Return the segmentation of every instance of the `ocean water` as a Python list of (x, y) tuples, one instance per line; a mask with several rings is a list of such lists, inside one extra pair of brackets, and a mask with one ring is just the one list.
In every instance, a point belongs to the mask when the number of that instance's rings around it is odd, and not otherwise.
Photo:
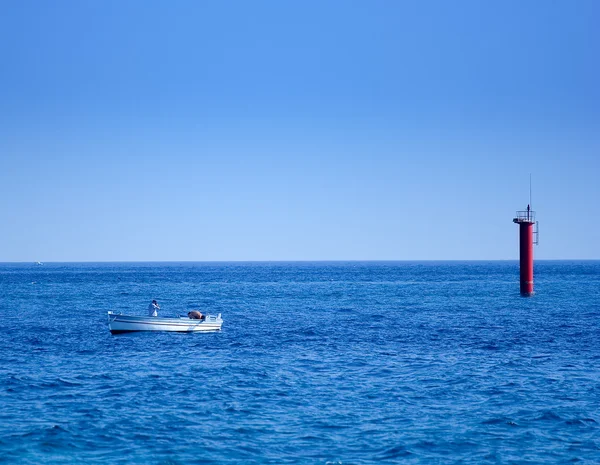
[[(141, 463), (174, 464), (245, 463), (249, 464), (490, 463), (600, 463), (600, 262), (541, 262), (536, 263), (536, 296), (520, 298), (517, 262), (232, 263), (0, 264), (0, 463)], [(223, 331), (204, 334), (141, 333), (110, 335), (105, 314), (109, 310), (142, 315), (153, 297), (162, 305), (161, 317), (194, 309), (223, 314)]]

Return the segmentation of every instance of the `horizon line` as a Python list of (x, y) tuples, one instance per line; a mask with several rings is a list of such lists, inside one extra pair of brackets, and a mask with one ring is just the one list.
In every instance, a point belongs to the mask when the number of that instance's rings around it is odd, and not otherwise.
[[(204, 260), (86, 260), (64, 261), (0, 261), (0, 264), (55, 264), (78, 263), (82, 264), (105, 263), (130, 263), (134, 264), (149, 263), (393, 263), (402, 262), (406, 263), (413, 262), (519, 262), (519, 258), (514, 259), (328, 259), (306, 260)], [(554, 259), (538, 259), (534, 262), (567, 261), (600, 261), (600, 258), (558, 258)]]

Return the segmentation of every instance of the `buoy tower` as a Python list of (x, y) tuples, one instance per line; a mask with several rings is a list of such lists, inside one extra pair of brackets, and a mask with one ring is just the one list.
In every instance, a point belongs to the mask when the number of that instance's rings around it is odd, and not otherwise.
[(520, 292), (522, 296), (530, 296), (534, 294), (533, 279), (533, 244), (538, 245), (538, 225), (535, 219), (535, 213), (528, 204), (527, 210), (521, 211), (517, 211), (513, 222), (519, 225), (520, 251)]

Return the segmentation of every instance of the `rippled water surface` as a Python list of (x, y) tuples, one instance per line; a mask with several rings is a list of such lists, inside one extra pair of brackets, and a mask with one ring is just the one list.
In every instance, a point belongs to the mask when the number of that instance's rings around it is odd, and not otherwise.
[[(443, 262), (379, 263), (65, 264), (0, 264), (0, 462), (13, 463), (314, 463), (318, 464), (405, 463), (599, 463), (600, 457), (600, 262), (537, 262), (535, 297), (519, 297), (517, 262)], [(107, 328), (106, 311), (113, 310), (142, 315), (153, 297), (160, 301), (163, 317), (195, 308), (224, 315), (223, 331), (204, 334), (140, 333), (111, 336)]]

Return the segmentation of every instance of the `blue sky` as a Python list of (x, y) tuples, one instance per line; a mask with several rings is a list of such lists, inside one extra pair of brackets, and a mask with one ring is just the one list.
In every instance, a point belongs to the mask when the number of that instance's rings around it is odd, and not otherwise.
[(444, 1), (162, 2), (130, 1), (5, 1), (0, 7), (0, 250), (0, 261), (239, 260), (314, 260), (517, 259), (518, 231), (511, 221), (514, 211), (527, 206), (529, 173), (533, 173), (533, 205), (540, 222), (540, 243), (535, 256), (547, 259), (600, 258), (600, 53), (599, 3), (594, 1)]

